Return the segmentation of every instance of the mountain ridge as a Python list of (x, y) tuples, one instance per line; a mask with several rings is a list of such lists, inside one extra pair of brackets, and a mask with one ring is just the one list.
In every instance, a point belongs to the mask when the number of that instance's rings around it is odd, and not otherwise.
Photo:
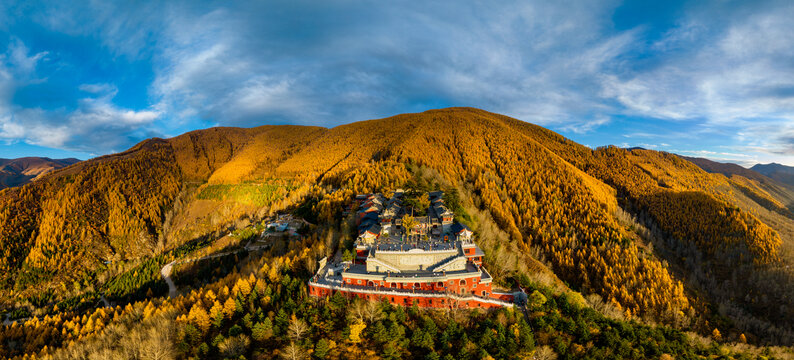
[(0, 159), (0, 189), (8, 187), (13, 187), (23, 185), (31, 181), (34, 181), (48, 173), (74, 164), (82, 161), (75, 158), (53, 159), (46, 157), (21, 157), (23, 158), (5, 159)]
[[(491, 260), (500, 259), (493, 273), (504, 274), (542, 272), (540, 262), (574, 289), (602, 297), (628, 315), (706, 332), (717, 326), (766, 338), (791, 339), (790, 323), (785, 321), (789, 309), (769, 307), (770, 303), (781, 302), (792, 283), (789, 272), (769, 273), (789, 260), (787, 250), (791, 244), (790, 221), (780, 215), (776, 194), (765, 194), (749, 185), (742, 191), (734, 180), (708, 173), (679, 156), (647, 150), (610, 147), (590, 149), (540, 126), (474, 108), (448, 108), (342, 125), (331, 129), (299, 126), (265, 126), (253, 128), (214, 128), (190, 132), (170, 139), (147, 139), (125, 152), (96, 158), (51, 174), (34, 183), (0, 192), (0, 239), (4, 288), (0, 293), (8, 302), (13, 288), (17, 297), (51, 288), (60, 281), (100, 285), (101, 264), (150, 257), (202, 237), (225, 232), (237, 222), (291, 206), (306, 204), (320, 222), (338, 222), (352, 194), (388, 190), (422, 182), (459, 191), (463, 204)], [(708, 304), (725, 304), (727, 320), (718, 320)], [(737, 306), (730, 302), (739, 294), (767, 294), (766, 298), (750, 297)], [(774, 275), (778, 281), (760, 281)], [(84, 269), (73, 274), (67, 269)]]
[[(794, 185), (785, 183), (767, 176), (752, 169), (745, 168), (737, 164), (717, 162), (703, 158), (682, 157), (694, 163), (708, 172), (722, 174), (742, 184), (746, 187), (755, 188), (759, 193), (764, 194), (768, 197), (778, 199), (780, 207), (787, 207), (794, 210)], [(740, 177), (733, 177), (737, 175)]]
[(758, 164), (754, 165), (751, 169), (767, 176), (778, 181), (794, 187), (794, 167), (775, 163), (771, 163), (769, 164)]

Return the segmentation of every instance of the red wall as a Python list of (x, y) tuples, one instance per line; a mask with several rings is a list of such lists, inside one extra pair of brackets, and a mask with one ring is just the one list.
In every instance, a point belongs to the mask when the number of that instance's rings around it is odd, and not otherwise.
[[(416, 300), (418, 307), (425, 307), (442, 308), (450, 306), (451, 300), (443, 298), (415, 296), (397, 295), (366, 294), (346, 291), (342, 290), (341, 293), (349, 298), (356, 297), (368, 300), (375, 300), (379, 301), (385, 299), (395, 305), (411, 306)], [(491, 303), (476, 301), (478, 300), (470, 300), (468, 301), (458, 301), (457, 306), (461, 308), (497, 308), (501, 305)], [(331, 296), (335, 291), (320, 287), (310, 286), (309, 292), (311, 296), (320, 297)]]
[[(430, 283), (426, 282), (399, 282), (379, 281), (370, 281), (363, 279), (346, 278), (344, 282), (349, 285), (366, 286), (380, 287), (409, 290), (413, 289), (418, 290), (435, 291), (439, 292), (448, 291), (459, 295), (462, 289), (465, 293), (473, 293), (479, 296), (483, 296), (483, 291), (486, 292), (485, 296), (489, 296), (491, 292), (491, 286), (489, 282), (484, 284), (479, 282), (480, 278), (479, 275), (464, 279), (466, 284), (461, 285), (459, 280), (450, 280), (442, 282), (434, 282)], [(420, 284), (417, 288), (415, 284)]]
[(514, 301), (514, 296), (511, 294), (491, 294), (490, 297), (496, 299), (504, 301), (510, 302)]

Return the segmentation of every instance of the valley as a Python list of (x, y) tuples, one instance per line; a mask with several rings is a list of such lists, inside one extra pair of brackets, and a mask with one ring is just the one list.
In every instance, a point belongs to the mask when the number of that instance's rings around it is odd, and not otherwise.
[(35, 180), (51, 172), (62, 168), (67, 167), (80, 161), (81, 160), (73, 158), (61, 159), (54, 159), (38, 157), (24, 157), (26, 158), (6, 159), (0, 159), (0, 189), (8, 187), (13, 187), (22, 185)]

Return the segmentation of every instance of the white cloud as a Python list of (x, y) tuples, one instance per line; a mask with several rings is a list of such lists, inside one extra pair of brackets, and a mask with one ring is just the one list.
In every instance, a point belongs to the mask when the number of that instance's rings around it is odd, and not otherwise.
[(656, 57), (664, 60), (656, 67), (604, 76), (603, 96), (613, 98), (626, 108), (627, 114), (698, 124), (713, 128), (739, 129), (727, 140), (750, 151), (794, 155), (794, 149), (787, 147), (780, 130), (794, 124), (794, 55), (790, 51), (794, 46), (794, 6), (785, 5), (749, 13), (708, 14), (702, 11), (694, 11), (680, 27), (670, 31), (651, 47)]
[(15, 69), (18, 74), (28, 75), (32, 73), (39, 61), (47, 55), (47, 52), (40, 52), (28, 57), (29, 50), (20, 40), (16, 39), (11, 42), (9, 47), (7, 57), (8, 57), (8, 61)]
[(129, 110), (120, 112), (119, 118), (124, 122), (128, 124), (145, 124), (150, 123), (160, 117), (161, 114), (155, 111), (138, 111)]
[(7, 52), (0, 56), (0, 138), (7, 143), (22, 141), (32, 144), (55, 148), (93, 152), (121, 151), (131, 144), (127, 134), (144, 128), (160, 117), (161, 113), (155, 110), (147, 109), (139, 111), (117, 107), (112, 101), (118, 92), (114, 84), (83, 84), (77, 88), (92, 95), (79, 100), (77, 108), (71, 111), (63, 109), (45, 110), (38, 107), (22, 107), (12, 102), (12, 97), (17, 88), (38, 81), (37, 66), (47, 55), (47, 51), (30, 55), (27, 47), (20, 40), (16, 39), (9, 44)]
[(94, 94), (103, 94), (114, 93), (118, 91), (115, 85), (104, 83), (98, 84), (82, 84), (77, 88), (81, 91), (86, 92)]
[[(415, 8), (384, 4), (365, 10), (346, 3), (329, 3), (314, 11), (262, 8), (256, 9), (228, 7), (205, 12), (189, 11), (168, 12), (164, 33), (157, 44), (164, 47), (156, 61), (156, 77), (152, 90), (169, 114), (210, 119), (227, 124), (253, 125), (276, 120), (309, 124), (331, 125), (432, 107), (441, 100), (447, 104), (473, 106), (508, 114), (546, 125), (567, 125), (573, 129), (591, 129), (605, 122), (591, 120), (609, 107), (603, 105), (601, 97), (591, 91), (599, 86), (598, 74), (632, 45), (636, 31), (604, 36), (610, 24), (602, 19), (610, 13), (610, 6), (591, 5), (571, 7), (546, 4), (475, 5), (473, 9), (461, 8), (448, 3), (437, 3)], [(306, 18), (306, 25), (289, 18)]]
[(240, 88), (234, 91), (230, 96), (234, 102), (230, 105), (235, 108), (244, 113), (255, 114), (259, 114), (275, 110), (286, 112), (290, 112), (299, 113), (299, 109), (306, 105), (301, 100), (293, 97), (294, 91), (294, 84), (289, 79), (273, 80), (266, 78), (257, 78), (249, 81)]
[(111, 103), (109, 97), (103, 98), (86, 98), (81, 100), (79, 108), (71, 112), (59, 111), (48, 111), (36, 108), (32, 109), (17, 109), (10, 121), (0, 121), (0, 137), (12, 140), (23, 141), (32, 144), (61, 149), (103, 153), (125, 150), (129, 145), (128, 134), (150, 125), (153, 121), (160, 117), (160, 113), (148, 110), (136, 111), (119, 108)]
[(122, 109), (112, 104), (112, 96), (105, 96), (97, 98), (85, 98), (80, 100), (80, 104), (78, 109), (68, 115), (68, 121), (72, 124), (79, 127), (113, 125), (117, 126), (132, 125), (141, 125), (150, 123), (160, 116), (159, 112), (147, 110), (137, 111)]
[(588, 133), (592, 131), (596, 128), (606, 124), (610, 122), (610, 118), (604, 116), (600, 116), (588, 122), (575, 123), (563, 126), (561, 130), (573, 132), (579, 134)]
[(19, 139), (24, 136), (25, 131), (23, 126), (12, 121), (10, 116), (7, 115), (0, 117), (0, 138), (7, 140)]
[[(639, 117), (670, 120), (682, 126), (661, 137), (639, 120), (626, 138), (641, 138), (646, 144), (662, 138), (677, 147), (683, 139), (723, 135), (726, 143), (772, 154), (794, 153), (791, 138), (778, 128), (794, 122), (794, 38), (794, 6), (784, 3), (734, 9), (720, 2), (685, 5), (675, 27), (655, 33), (651, 25), (618, 30), (613, 20), (618, 1), (479, 3), (431, 2), (411, 5), (371, 1), (362, 5), (342, 1), (271, 3), (250, 2), (200, 3), (178, 1), (148, 5), (107, 2), (49, 6), (32, 18), (47, 28), (74, 36), (95, 39), (112, 54), (149, 61), (155, 77), (149, 88), (150, 105), (128, 110), (112, 103), (117, 90), (111, 83), (82, 84), (79, 89), (86, 93), (75, 111), (50, 111), (41, 122), (80, 129), (79, 123), (124, 132), (109, 138), (133, 137), (155, 131), (211, 124), (252, 126), (266, 123), (283, 122), (331, 126), (347, 122), (442, 106), (475, 106), (578, 135), (596, 133), (612, 120)], [(20, 46), (20, 69), (51, 57), (48, 53), (31, 54)], [(76, 144), (74, 137), (48, 139), (51, 143)], [(13, 90), (4, 89), (4, 68), (0, 66), (0, 96)], [(8, 121), (21, 121), (21, 114)]]
[(38, 81), (35, 77), (35, 71), (39, 62), (46, 57), (47, 52), (41, 52), (30, 55), (29, 50), (22, 41), (16, 38), (12, 38), (8, 45), (5, 53), (0, 54), (0, 105), (5, 103), (7, 107), (16, 88), (24, 84)]

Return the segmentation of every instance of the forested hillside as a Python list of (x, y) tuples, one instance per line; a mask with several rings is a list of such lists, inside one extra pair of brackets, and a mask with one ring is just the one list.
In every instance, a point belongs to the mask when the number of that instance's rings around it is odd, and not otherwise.
[[(48, 176), (32, 184), (0, 192), (0, 243), (3, 299), (10, 310), (13, 302), (52, 313), (54, 303), (114, 284), (139, 271), (157, 282), (156, 268), (184, 252), (178, 247), (203, 244), (232, 230), (242, 228), (279, 210), (290, 209), (318, 226), (338, 227), (341, 234), (318, 240), (324, 250), (301, 255), (309, 263), (346, 245), (343, 212), (355, 193), (392, 190), (403, 187), (438, 189), (457, 194), (455, 216), (466, 220), (481, 236), (491, 260), (499, 259), (494, 272), (507, 284), (521, 276), (530, 278), (532, 285), (581, 292), (591, 304), (606, 304), (611, 316), (695, 331), (728, 341), (791, 345), (794, 341), (794, 270), (790, 267), (794, 254), (794, 223), (784, 194), (771, 191), (756, 179), (708, 173), (676, 155), (640, 149), (586, 148), (542, 127), (477, 109), (450, 108), (349, 124), (330, 129), (293, 126), (266, 126), (250, 129), (218, 128), (196, 131), (170, 139), (150, 139), (123, 153), (90, 160)], [(214, 305), (204, 289), (175, 304), (161, 305), (183, 324)], [(272, 293), (274, 288), (301, 291), (278, 271), (269, 279), (282, 284), (262, 285), (258, 297), (271, 288), (270, 301), (288, 301)], [(325, 311), (294, 303), (285, 309), (311, 320), (326, 317)], [(193, 320), (200, 334), (184, 346), (199, 346), (212, 330)], [(523, 324), (510, 314), (501, 326), (515, 326), (519, 338)], [(246, 296), (233, 291), (245, 316)], [(162, 295), (162, 285), (148, 287), (152, 296)], [(273, 318), (250, 311), (255, 322)], [(414, 327), (427, 320), (410, 314)], [(224, 291), (224, 299), (232, 296), (218, 284), (212, 291)], [(564, 316), (583, 316), (566, 307)], [(34, 298), (35, 292), (52, 294), (46, 299)], [(146, 293), (146, 287), (123, 293)], [(588, 352), (586, 336), (579, 344)], [(528, 340), (515, 340), (516, 347)]]
[(730, 163), (721, 163), (702, 158), (683, 157), (687, 160), (694, 163), (707, 172), (722, 174), (732, 180), (746, 192), (750, 191), (750, 196), (759, 197), (759, 204), (769, 200), (779, 207), (794, 209), (794, 184), (787, 184), (771, 178), (754, 170)]
[[(674, 155), (644, 150), (628, 151), (612, 147), (593, 150), (574, 143), (546, 129), (498, 115), (471, 109), (446, 109), (336, 127), (279, 167), (279, 172), (311, 174), (333, 185), (358, 191), (376, 189), (384, 180), (373, 179), (375, 164), (416, 164), (436, 169), (443, 177), (470, 190), (478, 207), (487, 209), (512, 239), (548, 262), (563, 280), (587, 292), (596, 292), (625, 309), (626, 313), (668, 322), (704, 327), (714, 326), (695, 314), (721, 311), (725, 314), (742, 315), (748, 329), (776, 332), (774, 336), (791, 340), (791, 323), (778, 328), (766, 321), (756, 325), (756, 315), (779, 323), (781, 311), (792, 311), (790, 306), (771, 306), (786, 301), (788, 286), (769, 293), (766, 287), (792, 283), (780, 256), (781, 236), (757, 218), (732, 196), (735, 188), (723, 178), (707, 174), (694, 165)], [(698, 297), (714, 300), (714, 305), (695, 304)], [(617, 205), (631, 215), (625, 220), (618, 216)], [(355, 142), (357, 133), (367, 133), (366, 142)], [(670, 263), (679, 269), (677, 276), (663, 263)], [(403, 176), (400, 166), (387, 172)], [(683, 282), (690, 283), (690, 295), (685, 294)], [(656, 248), (651, 257), (646, 244)], [(750, 301), (733, 301), (740, 295)], [(362, 161), (371, 166), (362, 171)], [(746, 311), (756, 312), (745, 318)]]
[(85, 287), (96, 283), (96, 277), (108, 262), (129, 260), (150, 256), (198, 237), (221, 226), (203, 228), (182, 236), (168, 236), (174, 205), (180, 203), (179, 195), (192, 184), (206, 182), (213, 173), (227, 163), (253, 138), (270, 139), (269, 130), (291, 135), (296, 141), (279, 141), (276, 135), (268, 147), (258, 147), (257, 157), (266, 160), (294, 151), (306, 134), (319, 129), (313, 128), (286, 129), (266, 126), (252, 129), (213, 129), (190, 133), (168, 140), (156, 139), (146, 140), (125, 152), (86, 161), (22, 187), (2, 190), (0, 197), (3, 210), (0, 214), (0, 263), (4, 300), (10, 301), (9, 293), (15, 290), (18, 297), (49, 288)]

